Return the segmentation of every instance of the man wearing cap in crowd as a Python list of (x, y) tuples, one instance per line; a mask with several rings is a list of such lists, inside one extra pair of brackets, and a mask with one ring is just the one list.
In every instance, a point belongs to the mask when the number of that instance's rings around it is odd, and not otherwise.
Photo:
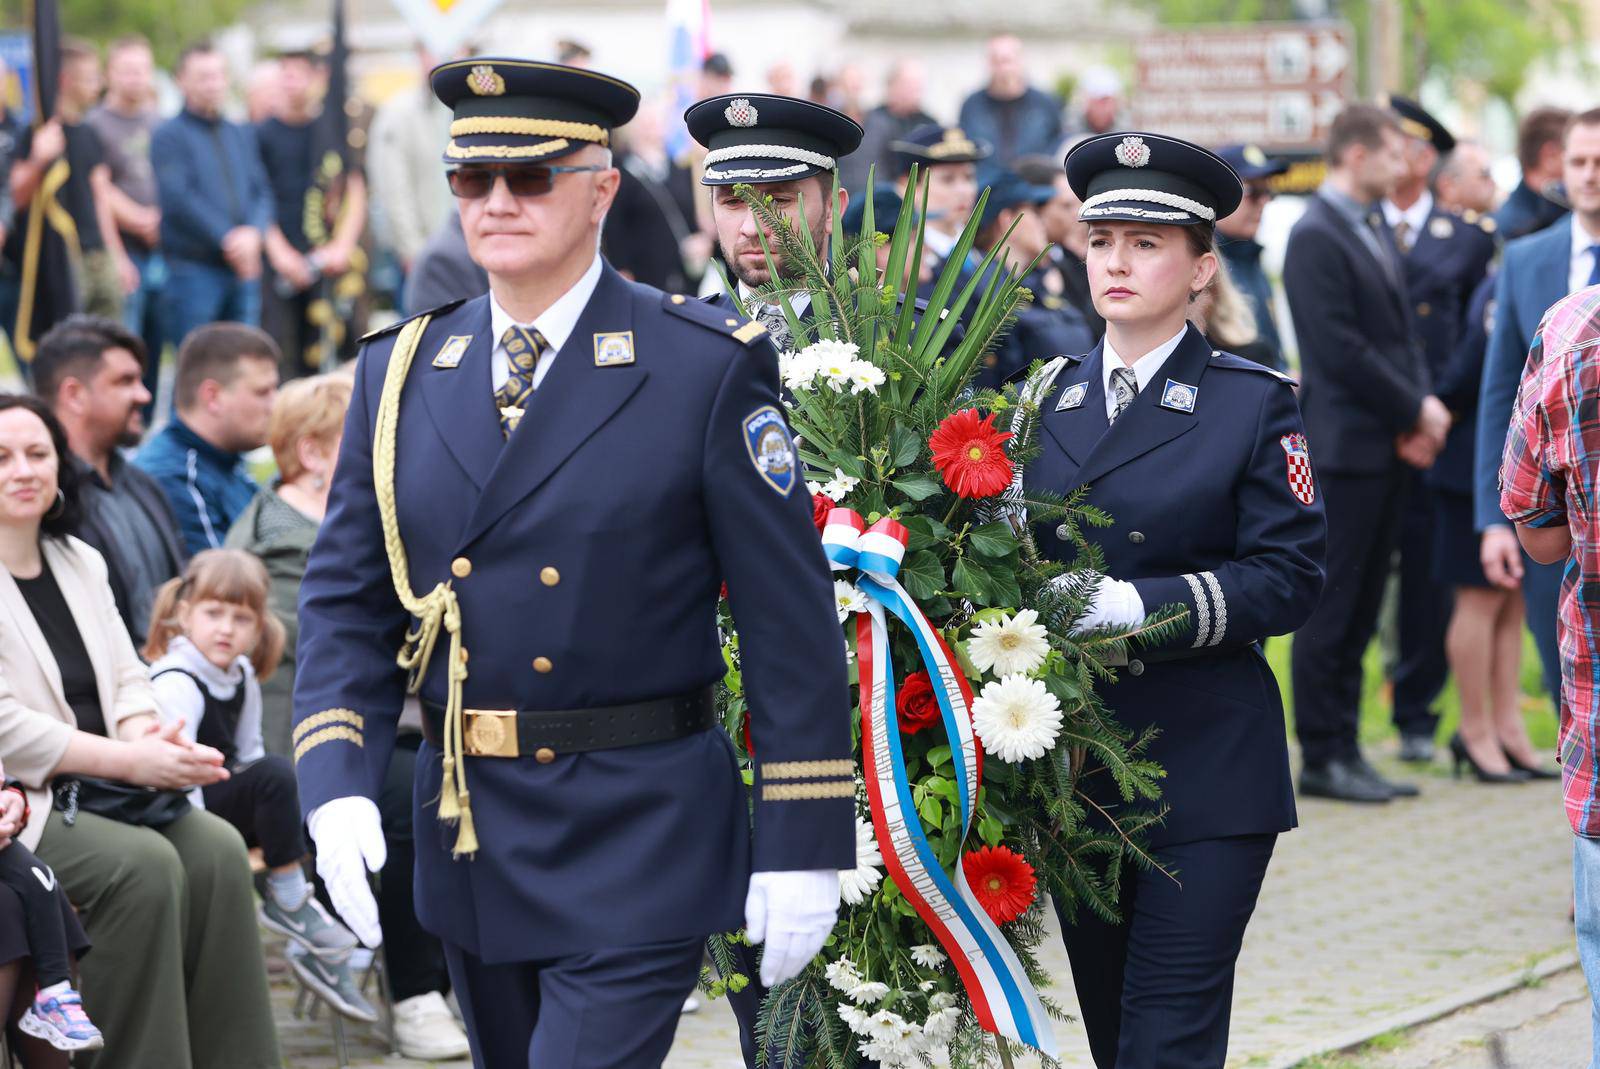
[(975, 244), (985, 254), (1005, 239), (1005, 246), (995, 260), (1018, 272), (1037, 260), (1037, 266), (1024, 277), (1022, 284), (1033, 293), (1031, 302), (1019, 308), (1016, 321), (1000, 339), (994, 351), (985, 355), (974, 382), (979, 388), (996, 388), (1025, 373), (1035, 360), (1088, 352), (1098, 339), (1082, 315), (1063, 296), (1050, 292), (1045, 279), (1046, 262), (1042, 257), (1048, 245), (1041, 208), (1056, 196), (1052, 185), (1030, 185), (1013, 171), (1002, 171), (993, 178)]
[[(725, 293), (713, 294), (707, 303), (740, 315), (748, 313), (766, 328), (778, 352), (791, 348), (790, 328), (781, 306), (755, 300), (753, 290), (772, 281), (767, 252), (781, 279), (795, 277), (799, 266), (786, 264), (769, 233), (765, 236), (758, 217), (734, 190), (740, 184), (756, 185), (775, 213), (810, 234), (815, 249), (826, 251), (836, 214), (848, 210), (849, 191), (841, 187), (836, 201), (833, 194), (838, 159), (857, 149), (863, 129), (846, 115), (824, 105), (792, 97), (753, 93), (719, 96), (696, 102), (683, 116), (690, 135), (705, 148), (701, 183), (710, 188), (714, 229), (718, 248), (732, 276), (742, 309)], [(796, 315), (803, 315), (810, 299), (802, 293), (789, 298)]]
[[(1457, 143), (1449, 130), (1417, 102), (1396, 95), (1387, 99), (1407, 140), (1405, 173), (1381, 206), (1398, 248), (1417, 335), (1433, 382), (1441, 381), (1454, 357), (1472, 294), (1486, 274), (1497, 250), (1493, 220), (1475, 214), (1471, 219), (1450, 212), (1437, 202), (1429, 185), (1441, 159), (1453, 153)], [(1450, 675), (1444, 642), (1454, 601), (1452, 585), (1436, 575), (1435, 511), (1429, 474), (1429, 469), (1411, 469), (1400, 538), (1400, 573), (1397, 658), (1392, 669), (1392, 717), (1401, 737), (1400, 759), (1424, 764), (1432, 759), (1439, 716), (1432, 708)]]
[[(436, 309), (366, 337), (327, 513), (303, 585), (294, 741), (302, 801), (333, 904), (369, 946), (381, 939), (367, 876), (384, 862), (376, 794), (408, 683), (420, 693), (425, 729), (415, 788), (417, 902), (420, 921), (441, 937), (479, 1067), (658, 1067), (667, 1055), (681, 1007), (697, 981), (706, 935), (743, 926), (764, 947), (759, 976), (770, 985), (797, 974), (821, 946), (836, 919), (839, 869), (854, 865), (854, 785), (845, 672), (829, 577), (779, 396), (775, 353), (760, 324), (624, 279), (597, 254), (599, 231), (620, 179), (610, 160), (610, 134), (637, 110), (634, 87), (596, 72), (517, 59), (473, 58), (436, 67), (431, 86), (454, 115), (443, 159), (473, 257), (489, 273), (489, 294)], [(712, 689), (724, 673), (715, 609), (724, 580), (739, 632), (755, 751), (754, 826), (732, 746), (716, 723)]]
[(1255, 318), (1263, 361), (1278, 370), (1284, 369), (1281, 339), (1276, 322), (1272, 285), (1261, 263), (1263, 247), (1256, 239), (1265, 207), (1275, 195), (1271, 181), (1288, 171), (1288, 161), (1269, 159), (1260, 147), (1252, 144), (1234, 144), (1219, 149), (1218, 154), (1239, 176), (1243, 183), (1244, 195), (1238, 209), (1217, 222), (1218, 249), (1233, 282), (1248, 301)]
[[(937, 280), (974, 208), (980, 192), (976, 165), (993, 154), (990, 144), (970, 138), (962, 128), (927, 125), (917, 128), (892, 144), (895, 178), (903, 197), (913, 197), (918, 210), (927, 210), (923, 252), (933, 279)], [(957, 286), (958, 293), (981, 264), (981, 255), (969, 250)], [(919, 189), (913, 191), (907, 188), (913, 165), (917, 166)], [(919, 293), (925, 298), (931, 295), (932, 282)]]

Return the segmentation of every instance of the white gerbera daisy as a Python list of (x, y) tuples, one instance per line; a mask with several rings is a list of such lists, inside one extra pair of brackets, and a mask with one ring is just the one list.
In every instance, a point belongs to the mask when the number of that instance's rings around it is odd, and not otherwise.
[(855, 964), (847, 958), (840, 958), (828, 964), (825, 969), (825, 976), (832, 987), (842, 992), (850, 989), (861, 982), (861, 978)]
[(1059, 700), (1040, 681), (1012, 673), (986, 685), (971, 707), (973, 726), (987, 751), (1008, 764), (1040, 758), (1052, 747), (1060, 731), (1062, 716)]
[(1042, 665), (1050, 649), (1046, 629), (1038, 620), (1037, 611), (1024, 608), (1011, 617), (984, 621), (974, 627), (967, 641), (967, 653), (978, 670), (1000, 676), (1031, 673)]
[(867, 610), (867, 602), (865, 595), (853, 584), (844, 580), (834, 580), (834, 590), (838, 620), (842, 623), (854, 613)]
[(858, 361), (859, 349), (857, 345), (833, 340), (820, 340), (802, 350), (802, 354), (815, 361), (815, 375), (836, 392), (842, 392), (851, 380), (851, 366)]
[(857, 985), (845, 994), (852, 1001), (859, 1004), (870, 1004), (882, 1001), (890, 993), (887, 985), (880, 982), (864, 982)]
[(886, 376), (882, 369), (865, 360), (854, 360), (849, 367), (848, 371), (852, 394), (867, 392), (876, 395), (879, 387), (886, 381)]
[(846, 905), (857, 905), (871, 895), (881, 882), (883, 859), (876, 842), (874, 831), (871, 825), (857, 818), (856, 823), (856, 868), (852, 870), (839, 870), (841, 899)]
[(948, 959), (938, 946), (929, 944), (912, 946), (910, 953), (914, 962), (926, 968), (938, 968)]

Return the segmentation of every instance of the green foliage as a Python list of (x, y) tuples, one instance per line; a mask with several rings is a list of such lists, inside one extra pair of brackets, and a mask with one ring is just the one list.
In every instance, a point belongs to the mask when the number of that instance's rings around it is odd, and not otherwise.
[[(158, 63), (169, 68), (185, 44), (235, 23), (249, 7), (248, 0), (208, 0), (204, 4), (185, 3), (180, 0), (61, 0), (60, 5), (64, 33), (88, 39), (102, 45), (128, 34), (141, 34), (150, 40)], [(0, 0), (0, 15), (7, 26), (27, 26), (29, 14), (28, 0)]]

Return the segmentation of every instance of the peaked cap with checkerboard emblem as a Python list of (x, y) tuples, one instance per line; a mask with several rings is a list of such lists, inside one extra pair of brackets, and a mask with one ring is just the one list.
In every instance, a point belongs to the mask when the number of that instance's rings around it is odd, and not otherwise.
[(634, 86), (605, 74), (559, 64), (495, 57), (472, 57), (439, 65), (429, 75), (433, 92), (454, 114), (443, 159), (450, 164), (479, 163), (544, 162), (567, 156), (590, 144), (610, 146), (611, 131), (633, 119), (641, 96)]
[(690, 135), (707, 150), (702, 183), (711, 186), (795, 181), (837, 169), (837, 160), (857, 150), (863, 135), (862, 127), (843, 113), (809, 101), (779, 95), (750, 93), (718, 96), (695, 103), (683, 115)]
[(1086, 223), (1107, 220), (1182, 225), (1212, 223), (1234, 213), (1243, 198), (1243, 185), (1237, 173), (1216, 153), (1186, 141), (1151, 133), (1118, 132), (1090, 138), (1074, 146), (1064, 161), (1071, 190), (1084, 202), (1078, 218)]

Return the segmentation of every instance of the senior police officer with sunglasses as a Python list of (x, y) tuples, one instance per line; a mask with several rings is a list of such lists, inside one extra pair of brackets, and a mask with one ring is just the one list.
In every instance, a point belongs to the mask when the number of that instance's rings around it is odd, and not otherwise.
[[(624, 280), (597, 253), (599, 230), (619, 184), (608, 141), (638, 106), (634, 87), (595, 72), (523, 60), (472, 58), (436, 68), (432, 88), (455, 115), (444, 155), (470, 251), (489, 276), (491, 290), (367, 336), (328, 510), (303, 586), (294, 739), (302, 796), (323, 874), (337, 909), (369, 946), (381, 940), (367, 876), (384, 862), (376, 795), (408, 684), (420, 691), (426, 737), (415, 786), (418, 913), (442, 939), (478, 1067), (641, 1067), (663, 1062), (709, 933), (745, 926), (764, 949), (759, 978), (771, 985), (799, 973), (833, 927), (840, 869), (854, 865), (854, 790), (845, 666), (828, 573), (779, 397), (775, 354), (763, 328), (734, 313)], [(755, 753), (754, 836), (734, 751), (716, 722), (711, 689), (724, 674), (715, 610), (724, 580), (737, 628)]]

